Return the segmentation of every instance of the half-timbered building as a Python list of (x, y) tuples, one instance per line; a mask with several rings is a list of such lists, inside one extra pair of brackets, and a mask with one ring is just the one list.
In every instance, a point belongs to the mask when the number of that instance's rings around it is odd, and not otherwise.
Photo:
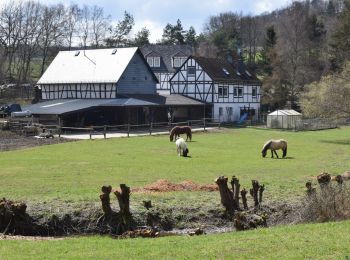
[(158, 79), (157, 89), (158, 93), (169, 94), (170, 92), (170, 86), (169, 81), (170, 79), (182, 64), (186, 61), (189, 56), (194, 54), (194, 50), (191, 46), (187, 45), (165, 45), (151, 44), (151, 45), (142, 46), (141, 50), (148, 63)]
[(58, 54), (37, 83), (37, 88), (41, 90), (41, 99), (39, 103), (23, 108), (30, 111), (40, 121), (57, 122), (62, 125), (74, 126), (124, 124), (141, 124), (153, 122), (164, 122), (168, 120), (168, 111), (174, 111), (182, 119), (196, 119), (190, 117), (203, 117), (203, 103), (180, 95), (161, 95), (157, 93), (156, 85), (158, 81), (147, 61), (138, 48), (116, 48), (112, 49), (105, 49), (62, 51)]
[(170, 80), (170, 94), (179, 94), (207, 103), (211, 108), (211, 117), (222, 122), (241, 121), (245, 119), (257, 119), (259, 114), (260, 104), (261, 83), (254, 74), (247, 70), (242, 61), (232, 62), (219, 58), (212, 58), (196, 57), (190, 56), (174, 75)]

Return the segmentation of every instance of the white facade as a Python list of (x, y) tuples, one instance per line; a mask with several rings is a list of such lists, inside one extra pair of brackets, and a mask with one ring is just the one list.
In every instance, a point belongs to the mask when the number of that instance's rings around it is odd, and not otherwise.
[[(212, 104), (212, 118), (221, 122), (228, 122), (239, 121), (244, 111), (249, 110), (253, 111), (253, 120), (257, 119), (260, 108), (260, 95), (261, 87), (260, 83), (237, 80), (228, 80), (214, 81), (195, 59), (196, 58), (190, 57), (187, 61), (175, 75), (171, 78), (170, 83), (171, 87), (170, 92), (184, 95), (207, 103)], [(222, 68), (225, 73), (229, 74), (226, 68)]]

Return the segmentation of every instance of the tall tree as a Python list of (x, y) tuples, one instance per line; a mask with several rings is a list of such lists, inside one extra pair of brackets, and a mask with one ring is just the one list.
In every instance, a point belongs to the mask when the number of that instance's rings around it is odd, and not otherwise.
[(163, 30), (162, 41), (163, 44), (184, 44), (185, 42), (185, 38), (184, 34), (185, 32), (184, 30), (181, 22), (180, 19), (178, 19), (176, 24), (174, 25), (168, 23)]
[(196, 32), (193, 26), (189, 26), (191, 27), (189, 29), (185, 35), (184, 39), (185, 43), (191, 46), (196, 46), (197, 44), (197, 39)]
[(116, 26), (112, 31), (112, 36), (106, 39), (105, 41), (108, 46), (127, 46), (129, 42), (129, 35), (135, 23), (134, 20), (133, 16), (129, 13), (125, 11), (123, 20), (119, 21)]
[(133, 41), (133, 45), (136, 46), (140, 46), (138, 47), (149, 44), (151, 42), (149, 41), (150, 31), (145, 27), (144, 27), (138, 32), (137, 32)]
[(64, 31), (65, 30), (66, 45), (67, 44), (69, 51), (71, 48), (73, 43), (74, 37), (77, 34), (78, 30), (79, 32), (78, 27), (81, 17), (81, 11), (78, 5), (74, 4), (72, 4), (67, 8), (66, 12), (66, 16), (65, 20), (66, 20)]
[(346, 60), (350, 60), (350, 42), (349, 38), (350, 26), (350, 0), (344, 0), (344, 8), (341, 14), (337, 23), (336, 30), (332, 36), (332, 40), (330, 44), (330, 52), (331, 56), (330, 60), (333, 70), (337, 70), (341, 68)]
[(92, 41), (92, 45), (96, 48), (100, 46), (102, 44), (105, 37), (108, 29), (109, 27), (109, 21), (110, 17), (105, 17), (103, 8), (95, 5), (91, 9), (91, 21)]

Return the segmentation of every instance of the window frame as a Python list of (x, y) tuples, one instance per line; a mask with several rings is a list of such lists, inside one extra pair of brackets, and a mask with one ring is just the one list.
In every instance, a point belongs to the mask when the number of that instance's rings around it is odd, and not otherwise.
[[(221, 98), (227, 98), (229, 95), (228, 86), (218, 86), (218, 97)], [(221, 92), (220, 90), (221, 88)]]
[(153, 57), (147, 57), (147, 63), (148, 63), (150, 67), (154, 67), (153, 64), (154, 66), (154, 62)]
[[(194, 66), (188, 66), (187, 69), (187, 77), (195, 77), (196, 75), (196, 67)], [(191, 74), (189, 73), (190, 69), (193, 69), (193, 71), (195, 73)]]
[[(244, 95), (244, 88), (242, 87), (234, 87), (234, 97), (238, 98), (242, 98)], [(239, 93), (241, 90), (241, 96)]]
[[(257, 87), (252, 87), (252, 98), (256, 98), (257, 96)], [(255, 94), (254, 95), (254, 93), (255, 93)]]
[(155, 67), (159, 68), (160, 66), (160, 57), (155, 56), (154, 58), (153, 56), (153, 67)]

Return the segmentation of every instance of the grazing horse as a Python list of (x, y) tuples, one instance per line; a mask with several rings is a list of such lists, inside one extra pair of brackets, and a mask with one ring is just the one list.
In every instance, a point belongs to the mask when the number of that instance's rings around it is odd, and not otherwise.
[(178, 156), (184, 155), (182, 156), (187, 157), (188, 152), (189, 154), (189, 148), (188, 150), (187, 145), (184, 139), (182, 138), (178, 138), (176, 141), (177, 152)]
[(282, 149), (283, 153), (283, 157), (284, 159), (287, 154), (287, 141), (282, 139), (278, 140), (270, 140), (265, 143), (262, 150), (262, 156), (265, 157), (268, 149), (272, 150), (271, 151), (271, 158), (274, 158), (274, 154), (279, 158), (277, 153), (276, 150)]
[(170, 141), (172, 142), (174, 139), (174, 135), (176, 139), (176, 137), (180, 137), (180, 134), (185, 134), (187, 135), (186, 142), (189, 138), (191, 142), (192, 136), (192, 132), (190, 127), (188, 126), (175, 126), (175, 127), (171, 129), (170, 134)]

